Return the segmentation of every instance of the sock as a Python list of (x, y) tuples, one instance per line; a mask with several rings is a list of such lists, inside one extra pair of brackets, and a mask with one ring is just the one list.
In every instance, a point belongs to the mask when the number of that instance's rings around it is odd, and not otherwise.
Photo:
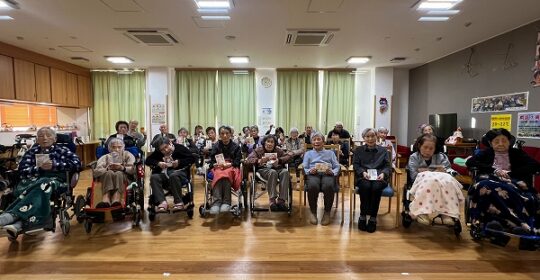
[(16, 219), (17, 218), (13, 215), (9, 213), (4, 213), (0, 215), (0, 226), (4, 226), (10, 224), (12, 224)]

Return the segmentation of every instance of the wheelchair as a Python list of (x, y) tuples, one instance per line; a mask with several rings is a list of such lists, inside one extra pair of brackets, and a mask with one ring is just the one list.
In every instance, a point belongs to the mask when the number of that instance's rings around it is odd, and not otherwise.
[[(231, 190), (232, 197), (236, 197), (236, 204), (231, 204), (230, 213), (236, 218), (240, 217), (247, 206), (247, 182), (244, 175), (244, 166), (245, 165), (241, 164), (240, 169), (242, 175), (242, 179), (240, 187), (238, 191), (235, 191), (232, 187)], [(209, 211), (213, 203), (212, 188), (213, 172), (205, 167), (204, 175), (205, 187), (204, 202), (199, 207), (199, 213), (201, 217), (206, 218), (209, 216)], [(234, 199), (230, 202), (233, 203)]]
[[(410, 171), (406, 170), (407, 181), (405, 185), (403, 198), (402, 202), (403, 206), (403, 211), (401, 212), (402, 220), (402, 224), (404, 228), (409, 228), (413, 222), (413, 220), (409, 213), (410, 209), (409, 207), (412, 200), (410, 192), (414, 182), (410, 175)], [(442, 224), (442, 215), (438, 215), (431, 220), (431, 226), (443, 226), (448, 227), (452, 229), (456, 238), (460, 238), (462, 230), (462, 227), (460, 219), (452, 218), (454, 225), (448, 225)], [(437, 223), (437, 220), (441, 221), (441, 223)]]
[[(124, 220), (127, 216), (131, 216), (133, 226), (138, 226), (142, 220), (144, 208), (144, 178), (145, 172), (143, 155), (137, 147), (127, 147), (124, 149), (135, 156), (135, 167), (136, 171), (134, 175), (129, 178), (129, 183), (124, 186), (124, 188), (121, 205), (104, 208), (95, 208), (102, 198), (101, 183), (93, 177), (92, 185), (88, 188), (85, 196), (81, 195), (77, 196), (74, 207), (74, 211), (77, 221), (84, 224), (85, 233), (90, 233), (94, 223), (103, 223), (111, 221), (117, 221)], [(96, 154), (99, 158), (109, 152), (104, 145), (102, 139), (102, 145), (98, 146), (96, 150)], [(88, 164), (92, 171), (96, 168), (97, 161)]]
[[(8, 240), (12, 242), (16, 241), (19, 235), (32, 235), (44, 231), (56, 232), (56, 221), (57, 217), (61, 231), (65, 237), (69, 234), (71, 226), (70, 221), (76, 214), (76, 210), (73, 203), (74, 199), (73, 190), (77, 185), (79, 178), (79, 171), (75, 172), (65, 172), (65, 178), (67, 187), (64, 189), (57, 189), (51, 193), (50, 204), (51, 209), (50, 218), (44, 224), (31, 226), (27, 223), (23, 222), (22, 230), (15, 236), (8, 235)], [(20, 180), (19, 175), (17, 170), (8, 170), (5, 178), (9, 179), (3, 182), (9, 181), (8, 189), (4, 191), (1, 202), (2, 211), (16, 199), (13, 196), (13, 188), (15, 188)], [(21, 150), (27, 151), (26, 140), (35, 138), (35, 135), (26, 134), (16, 135), (16, 144), (12, 147), (19, 150), (16, 161), (18, 165), (21, 155)], [(75, 154), (76, 147), (69, 135), (61, 134), (57, 134), (57, 139), (56, 144), (64, 146), (68, 148)], [(73, 214), (68, 211), (72, 210)]]
[[(257, 170), (255, 166), (253, 166), (253, 176), (250, 183), (249, 199), (250, 199), (249, 207), (252, 218), (256, 212), (265, 212), (272, 210), (268, 207), (256, 207), (256, 200), (262, 196), (267, 193), (266, 189), (267, 180), (263, 178)], [(285, 211), (289, 215), (287, 216), (291, 216), (293, 208), (293, 196), (292, 191), (293, 187), (292, 180), (289, 176), (289, 187), (287, 191), (287, 195), (286, 204), (287, 208)], [(284, 170), (289, 171), (288, 164), (286, 164)], [(278, 177), (278, 189), (279, 187), (280, 181)], [(277, 210), (277, 212), (283, 211), (284, 210)]]
[[(192, 220), (194, 213), (194, 197), (193, 184), (191, 176), (191, 171), (192, 165), (190, 165), (182, 169), (187, 176), (182, 182), (180, 193), (184, 207), (183, 209), (173, 210), (167, 210), (166, 213), (171, 214), (179, 212), (186, 212), (188, 218)], [(150, 188), (150, 192), (147, 211), (148, 211), (148, 217), (151, 222), (155, 221), (156, 216), (161, 213), (157, 212), (155, 208), (159, 205), (160, 202), (156, 201), (154, 196), (152, 193), (152, 188)], [(174, 187), (176, 186), (165, 186), (164, 189), (166, 198), (172, 196), (168, 188)]]
[[(488, 239), (493, 243), (501, 246), (505, 246), (509, 242), (511, 238), (519, 239), (519, 248), (526, 250), (536, 250), (540, 249), (540, 235), (531, 235), (511, 233), (502, 229), (498, 229), (490, 228), (482, 216), (478, 222), (479, 223), (473, 223), (470, 211), (471, 196), (467, 194), (465, 202), (465, 213), (466, 223), (469, 228), (469, 232), (473, 240), (478, 242), (484, 239)], [(489, 179), (488, 175), (479, 174), (479, 170), (475, 168), (470, 168), (469, 171), (473, 180), (469, 190), (477, 183), (478, 179)], [(536, 209), (537, 212), (536, 219), (534, 217), (528, 221), (528, 225), (534, 228), (535, 223), (539, 223), (538, 219), (540, 211), (540, 202), (537, 202)], [(515, 138), (510, 140), (510, 145), (518, 149), (522, 149), (525, 141), (521, 140), (516, 140)], [(482, 137), (481, 144), (485, 147), (490, 147), (485, 135)], [(534, 177), (538, 175), (538, 173), (534, 174), (530, 174), (532, 178), (531, 182), (534, 186)], [(479, 147), (475, 152), (475, 154), (480, 151), (481, 147)]]

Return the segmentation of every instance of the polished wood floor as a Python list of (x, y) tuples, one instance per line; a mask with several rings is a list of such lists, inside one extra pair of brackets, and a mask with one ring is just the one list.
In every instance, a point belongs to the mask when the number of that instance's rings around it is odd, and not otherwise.
[[(334, 211), (333, 223), (329, 226), (311, 226), (305, 218), (300, 218), (299, 211), (307, 212), (307, 208), (295, 209), (291, 218), (284, 213), (259, 213), (254, 217), (246, 215), (241, 219), (234, 219), (229, 215), (223, 215), (218, 218), (200, 218), (197, 212), (193, 220), (187, 219), (185, 213), (159, 216), (154, 223), (144, 222), (140, 227), (132, 228), (130, 221), (96, 225), (90, 234), (86, 234), (82, 226), (73, 221), (70, 235), (65, 237), (59, 232), (53, 233), (47, 232), (32, 236), (21, 236), (17, 242), (11, 243), (5, 238), (0, 239), (0, 279), (247, 279), (485, 279), (540, 279), (540, 253), (517, 250), (517, 242), (513, 241), (503, 249), (487, 242), (475, 243), (465, 231), (458, 240), (448, 228), (426, 227), (414, 224), (408, 229), (394, 228), (394, 212), (380, 216), (378, 231), (372, 234), (357, 231), (356, 224), (349, 228), (348, 195), (345, 195), (345, 223), (341, 225), (341, 211)], [(76, 191), (83, 194), (90, 183), (90, 171), (84, 171)], [(203, 198), (202, 182), (198, 178), (196, 185), (196, 200), (198, 206)], [(383, 198), (380, 212), (386, 212), (388, 200)]]

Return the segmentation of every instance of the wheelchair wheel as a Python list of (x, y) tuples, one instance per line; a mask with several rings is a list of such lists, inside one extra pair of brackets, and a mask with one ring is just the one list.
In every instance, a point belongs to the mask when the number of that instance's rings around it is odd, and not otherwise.
[(16, 242), (17, 241), (17, 237), (16, 237), (9, 235), (7, 237), (10, 242)]
[(402, 224), (404, 228), (409, 228), (411, 225), (413, 221), (411, 217), (411, 216), (404, 212), (401, 213), (402, 217)]
[(133, 207), (132, 210), (133, 222), (133, 226), (139, 226), (141, 219), (142, 215), (141, 211), (142, 212), (138, 207)]
[(155, 211), (151, 210), (149, 210), (148, 215), (149, 220), (150, 222), (154, 222), (155, 221), (156, 215)]
[(82, 217), (84, 207), (86, 204), (86, 202), (83, 196), (82, 195), (78, 195), (80, 196), (77, 196), (75, 205), (74, 206), (74, 213), (79, 224), (83, 222), (84, 220)]
[(67, 210), (61, 210), (60, 213), (59, 217), (60, 225), (63, 235), (66, 236), (69, 234), (70, 230), (70, 223), (69, 212), (68, 214)]
[(193, 219), (194, 213), (193, 208), (190, 209), (186, 211), (187, 213), (187, 215), (189, 219)]
[(92, 225), (93, 225), (91, 221), (87, 219), (84, 222), (84, 227), (87, 234), (89, 234), (90, 233), (92, 229)]
[(483, 236), (482, 237), (481, 229), (479, 225), (473, 225), (475, 224), (471, 225), (470, 230), (469, 232), (471, 236), (474, 241), (479, 241), (481, 240)]
[(204, 205), (200, 205), (199, 209), (199, 213), (201, 217), (206, 218), (208, 214), (207, 210), (205, 209)]

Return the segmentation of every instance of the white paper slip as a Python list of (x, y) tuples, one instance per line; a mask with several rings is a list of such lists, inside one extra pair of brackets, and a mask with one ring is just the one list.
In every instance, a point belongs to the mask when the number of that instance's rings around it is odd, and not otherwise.
[(318, 172), (325, 172), (330, 168), (329, 164), (323, 163), (317, 163), (316, 162), (315, 167)]
[(367, 170), (368, 174), (369, 180), (377, 180), (378, 174), (377, 175), (377, 170), (375, 169), (369, 169)]
[(50, 157), (49, 159), (49, 154), (35, 154), (36, 163), (36, 167), (40, 168), (41, 167), (45, 164), (51, 162)]
[(224, 157), (224, 155), (222, 154), (218, 154), (215, 156), (216, 162), (219, 165), (224, 165), (226, 163)]

